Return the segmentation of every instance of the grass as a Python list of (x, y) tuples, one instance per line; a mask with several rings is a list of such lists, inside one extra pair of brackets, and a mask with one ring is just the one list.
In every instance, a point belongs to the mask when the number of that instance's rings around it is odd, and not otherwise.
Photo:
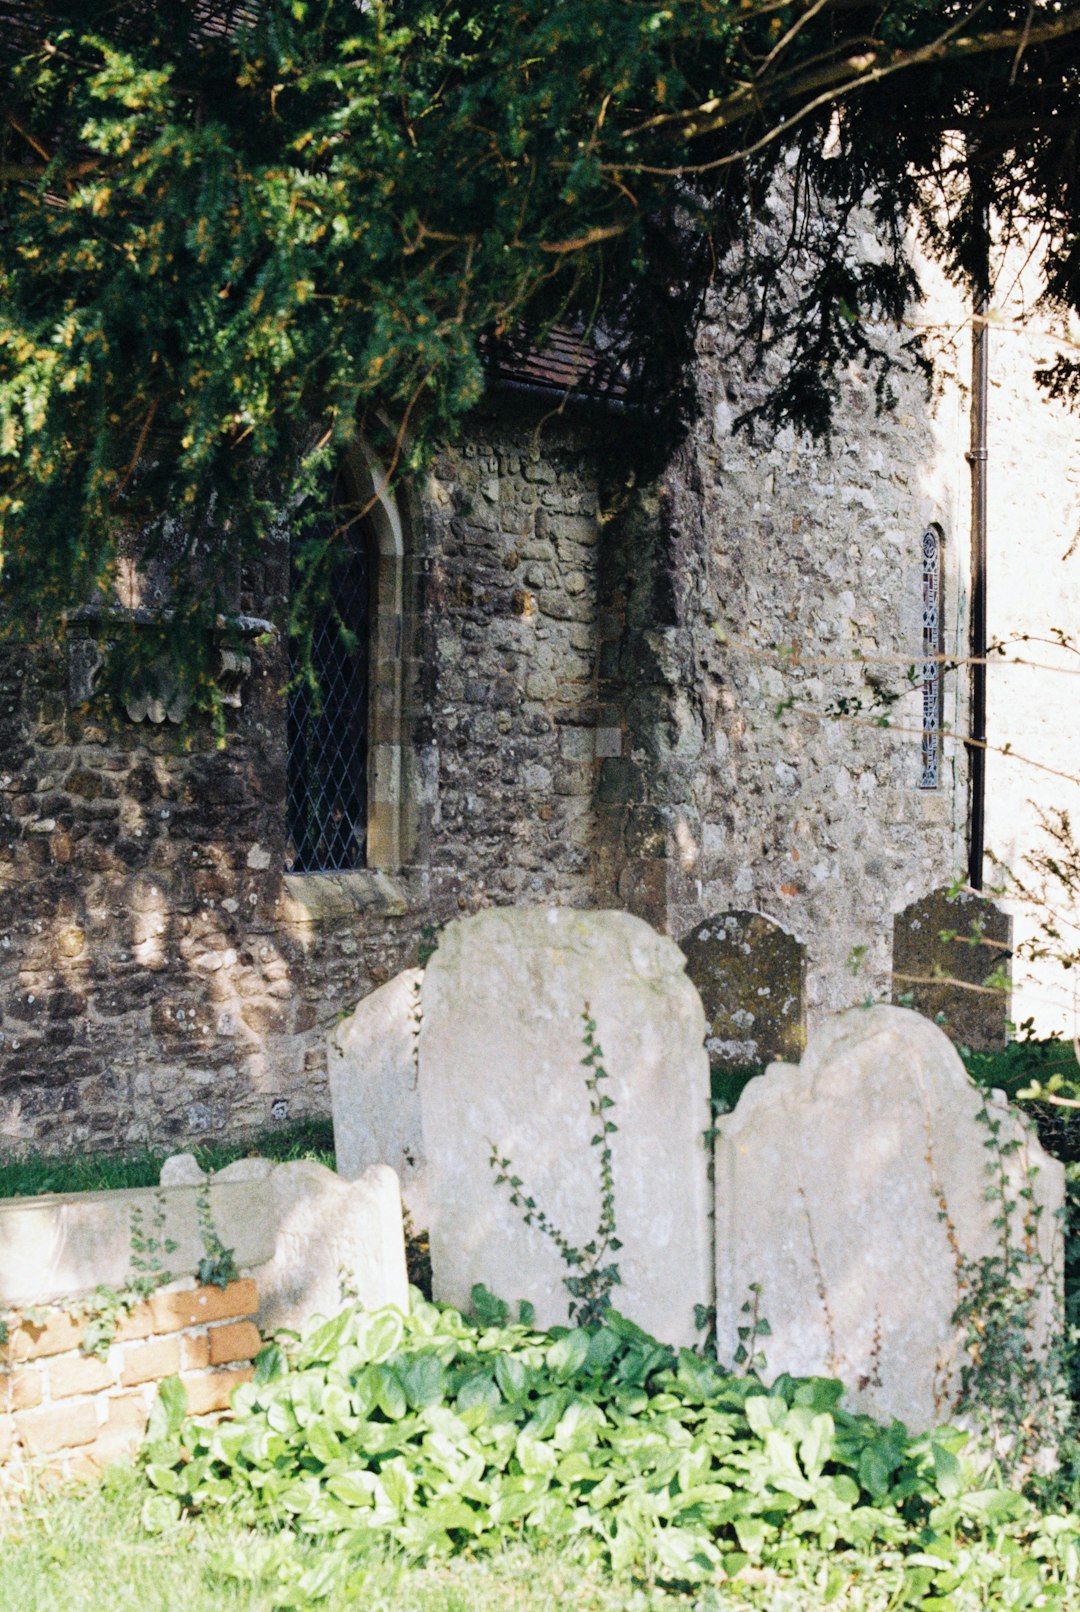
[[(148, 1148), (122, 1154), (66, 1154), (46, 1155), (29, 1148), (0, 1161), (0, 1198), (63, 1192), (110, 1190), (158, 1185), (162, 1161), (180, 1148)], [(332, 1121), (316, 1119), (279, 1126), (245, 1141), (215, 1144), (195, 1144), (183, 1150), (192, 1152), (203, 1169), (210, 1173), (240, 1158), (256, 1154), (277, 1161), (312, 1158), (333, 1168), (335, 1164)]]
[[(597, 1564), (583, 1564), (556, 1550), (530, 1550), (511, 1542), (501, 1555), (476, 1560), (464, 1556), (427, 1566), (411, 1565), (401, 1558), (382, 1554), (352, 1565), (325, 1546), (243, 1530), (219, 1516), (183, 1522), (164, 1536), (146, 1535), (138, 1522), (146, 1488), (131, 1466), (116, 1466), (97, 1487), (29, 1495), (0, 1509), (0, 1606), (7, 1612), (250, 1612), (274, 1612), (285, 1605), (320, 1612), (520, 1612), (710, 1612), (846, 1612), (884, 1612), (896, 1604), (897, 1574), (885, 1564), (807, 1549), (805, 1561), (788, 1577), (762, 1572), (725, 1585), (687, 1592), (612, 1573)], [(238, 1555), (248, 1565), (246, 1582), (232, 1576)], [(327, 1594), (313, 1594), (321, 1582)]]
[[(0, 1198), (59, 1192), (94, 1191), (157, 1185), (163, 1159), (178, 1148), (148, 1148), (122, 1154), (43, 1154), (31, 1148), (0, 1159)], [(192, 1145), (188, 1148), (205, 1171), (213, 1172), (241, 1157), (257, 1154), (278, 1161), (311, 1158), (335, 1167), (332, 1121), (316, 1119), (280, 1125), (243, 1142)], [(985, 1089), (1002, 1088), (1011, 1098), (1035, 1076), (1045, 1082), (1055, 1071), (1080, 1080), (1080, 1073), (1070, 1046), (1060, 1041), (1014, 1042), (1001, 1054), (963, 1054), (971, 1076)], [(1047, 1146), (1060, 1158), (1080, 1160), (1080, 1114), (1044, 1103), (1028, 1105)], [(762, 1072), (760, 1067), (712, 1069), (712, 1095), (715, 1111), (721, 1114), (733, 1109), (747, 1083)]]

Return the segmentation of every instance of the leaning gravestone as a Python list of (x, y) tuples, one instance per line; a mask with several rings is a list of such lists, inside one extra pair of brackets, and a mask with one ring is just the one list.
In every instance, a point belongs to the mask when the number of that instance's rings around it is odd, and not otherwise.
[[(237, 1256), (237, 1263), (256, 1280), (259, 1300), (257, 1323), (267, 1335), (280, 1328), (299, 1330), (314, 1315), (332, 1316), (350, 1294), (371, 1310), (393, 1305), (405, 1310), (409, 1302), (400, 1195), (396, 1175), (387, 1165), (372, 1165), (355, 1180), (347, 1180), (317, 1161), (308, 1159), (278, 1163), (259, 1157), (240, 1158), (212, 1175), (205, 1174), (191, 1153), (166, 1158), (161, 1168), (161, 1205), (189, 1200), (191, 1220), (197, 1220), (194, 1189), (205, 1189), (217, 1238)], [(186, 1255), (192, 1271), (207, 1247), (200, 1234), (196, 1251)]]
[(797, 1058), (805, 1045), (805, 946), (769, 918), (750, 911), (726, 911), (704, 921), (679, 942), (687, 960), (687, 973), (699, 992), (706, 1015), (706, 1047), (713, 1067), (734, 1067), (763, 1064), (779, 1058)]
[(329, 1072), (337, 1172), (347, 1180), (354, 1180), (375, 1164), (389, 1164), (398, 1175), (403, 1202), (416, 1230), (428, 1224), (424, 1183), (425, 1168), (417, 1071), (417, 1046), (421, 968), (406, 970), (361, 1000), (354, 1011), (336, 1026), (330, 1037)]
[[(1046, 1351), (1060, 1309), (1064, 1172), (1002, 1100), (982, 1098), (943, 1031), (916, 1012), (878, 1005), (841, 1014), (812, 1036), (800, 1067), (775, 1064), (746, 1088), (733, 1114), (722, 1119), (716, 1149), (717, 1335), (720, 1358), (733, 1358), (756, 1283), (758, 1311), (772, 1331), (761, 1341), (769, 1380), (780, 1372), (840, 1377), (855, 1408), (922, 1431), (947, 1419), (956, 1406), (966, 1357), (962, 1332), (952, 1321), (973, 1262), (1001, 1252), (1000, 1197), (992, 1192), (995, 1170), (1003, 1167), (1015, 1208), (1008, 1228), (1013, 1248), (1032, 1251), (1020, 1264), (1031, 1296), (1031, 1359)], [(1026, 1222), (1020, 1195), (1030, 1168), (1037, 1215)], [(999, 1124), (998, 1146), (989, 1148), (990, 1124)]]
[(918, 1011), (940, 1023), (955, 1044), (979, 1051), (1001, 1051), (1006, 1046), (1009, 991), (985, 984), (989, 976), (1008, 965), (1011, 952), (1011, 919), (988, 899), (968, 890), (954, 895), (943, 888), (910, 905), (894, 917), (893, 948), (893, 1001), (903, 999)]
[(476, 1282), (508, 1301), (533, 1302), (540, 1326), (567, 1323), (569, 1296), (562, 1279), (573, 1273), (537, 1226), (527, 1226), (489, 1165), (492, 1146), (509, 1158), (526, 1191), (572, 1245), (582, 1248), (593, 1238), (602, 1212), (595, 1130), (585, 1083), (583, 1015), (588, 1004), (602, 1051), (611, 1106), (614, 1189), (622, 1285), (612, 1294), (615, 1306), (666, 1343), (690, 1344), (695, 1340), (694, 1307), (711, 1303), (710, 1191), (704, 1133), (709, 1123), (709, 1078), (702, 1008), (676, 944), (626, 913), (510, 908), (492, 910), (449, 924), (423, 977), (420, 1040), (420, 1090), (427, 1159), (433, 1284), (436, 1298), (466, 1308)]

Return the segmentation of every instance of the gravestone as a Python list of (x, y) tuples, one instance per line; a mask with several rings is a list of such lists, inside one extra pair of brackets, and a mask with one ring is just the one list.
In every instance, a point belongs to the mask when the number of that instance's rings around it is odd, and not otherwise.
[(374, 1164), (389, 1164), (400, 1180), (402, 1200), (417, 1231), (428, 1224), (424, 1184), (425, 1167), (417, 1073), (417, 1043), (421, 968), (408, 969), (362, 999), (354, 1011), (337, 1025), (331, 1035), (328, 1060), (337, 1172), (347, 1180), (354, 1180)]
[(726, 911), (704, 921), (679, 942), (687, 960), (687, 972), (700, 994), (706, 1017), (706, 1048), (714, 1068), (762, 1065), (779, 1058), (798, 1058), (805, 1043), (805, 945), (764, 915), (747, 911)]
[[(953, 896), (943, 888), (912, 904), (894, 917), (892, 997), (940, 1023), (955, 1044), (988, 1053), (1004, 1050), (1010, 1007), (1008, 990), (986, 985), (988, 977), (1008, 964), (1011, 951), (1011, 919), (990, 900), (967, 890)], [(943, 932), (956, 938), (942, 939)]]
[[(1016, 1203), (1030, 1167), (1038, 1214), (1033, 1227), (1014, 1209), (1008, 1235), (1021, 1250), (1029, 1234), (1034, 1257), (1022, 1270), (1031, 1295), (1033, 1359), (1046, 1349), (1061, 1303), (1064, 1173), (998, 1094), (985, 1103), (944, 1032), (919, 1014), (898, 1007), (876, 1006), (841, 1013), (812, 1035), (800, 1066), (775, 1064), (748, 1085), (732, 1115), (720, 1119), (716, 1148), (717, 1346), (721, 1360), (733, 1360), (755, 1282), (761, 1286), (756, 1302), (772, 1333), (761, 1339), (767, 1381), (782, 1372), (840, 1377), (851, 1406), (886, 1421), (895, 1416), (918, 1431), (948, 1420), (957, 1403), (966, 1356), (963, 1333), (953, 1320), (969, 1265), (1001, 1251), (1000, 1196), (986, 1196), (1000, 1164)], [(1000, 1125), (998, 1149), (987, 1148), (992, 1122)]]
[(695, 1342), (694, 1306), (712, 1303), (709, 1165), (703, 1135), (709, 1124), (709, 1076), (701, 1005), (677, 946), (634, 916), (619, 912), (502, 908), (450, 923), (423, 975), (419, 1064), (435, 1298), (466, 1308), (476, 1282), (507, 1301), (529, 1300), (541, 1325), (567, 1324), (570, 1296), (562, 1280), (573, 1273), (537, 1225), (527, 1226), (489, 1164), (492, 1148), (509, 1158), (526, 1191), (575, 1248), (591, 1242), (600, 1218), (599, 1149), (589, 1144), (597, 1129), (587, 1093), (583, 1017), (587, 1005), (596, 1026), (612, 1107), (604, 1111), (618, 1127), (611, 1137), (618, 1251), (622, 1285), (611, 1296), (616, 1307), (667, 1343)]
[(313, 1314), (334, 1316), (348, 1297), (355, 1297), (370, 1311), (393, 1305), (405, 1312), (408, 1307), (408, 1286), (400, 1197), (395, 1173), (385, 1165), (370, 1166), (357, 1180), (348, 1181), (315, 1160), (296, 1160), (273, 1166), (268, 1176), (276, 1232), (272, 1257), (254, 1273), (258, 1284), (260, 1329), (269, 1334), (278, 1328), (300, 1329)]

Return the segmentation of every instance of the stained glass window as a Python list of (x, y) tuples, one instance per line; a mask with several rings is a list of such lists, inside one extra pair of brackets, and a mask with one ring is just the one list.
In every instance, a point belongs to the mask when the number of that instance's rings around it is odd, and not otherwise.
[(922, 600), (922, 744), (920, 789), (933, 790), (940, 786), (941, 733), (943, 716), (941, 653), (943, 641), (942, 578), (942, 533), (932, 524), (923, 532), (921, 570)]

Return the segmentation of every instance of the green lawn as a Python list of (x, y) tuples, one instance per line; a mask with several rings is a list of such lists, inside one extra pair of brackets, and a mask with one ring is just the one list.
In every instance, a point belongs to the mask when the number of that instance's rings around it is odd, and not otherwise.
[(214, 1172), (241, 1157), (255, 1154), (279, 1161), (312, 1157), (333, 1168), (335, 1162), (332, 1121), (325, 1119), (283, 1125), (243, 1142), (146, 1149), (119, 1154), (71, 1153), (44, 1155), (36, 1150), (18, 1150), (0, 1161), (0, 1198), (59, 1192), (92, 1191), (157, 1186), (162, 1162), (171, 1152), (192, 1151), (203, 1170)]
[[(535, 1552), (511, 1543), (500, 1556), (474, 1560), (463, 1557), (423, 1568), (383, 1555), (363, 1565), (345, 1563), (330, 1550), (243, 1531), (219, 1517), (182, 1523), (166, 1535), (148, 1536), (139, 1529), (139, 1513), (145, 1490), (133, 1469), (119, 1466), (110, 1470), (104, 1486), (32, 1497), (19, 1504), (0, 1505), (0, 1607), (5, 1612), (273, 1612), (282, 1607), (312, 1608), (314, 1612), (511, 1612), (707, 1612), (825, 1612), (885, 1612), (896, 1605), (899, 1571), (879, 1563), (875, 1571), (837, 1556), (828, 1564), (817, 1551), (808, 1549), (804, 1571), (782, 1579), (765, 1571), (732, 1584), (685, 1592), (615, 1575), (596, 1564), (584, 1565), (554, 1550)], [(222, 1570), (239, 1548), (250, 1563), (251, 1582), (240, 1583)], [(967, 1612), (979, 1612), (978, 1598), (957, 1603)], [(323, 1574), (329, 1594), (317, 1594)]]

